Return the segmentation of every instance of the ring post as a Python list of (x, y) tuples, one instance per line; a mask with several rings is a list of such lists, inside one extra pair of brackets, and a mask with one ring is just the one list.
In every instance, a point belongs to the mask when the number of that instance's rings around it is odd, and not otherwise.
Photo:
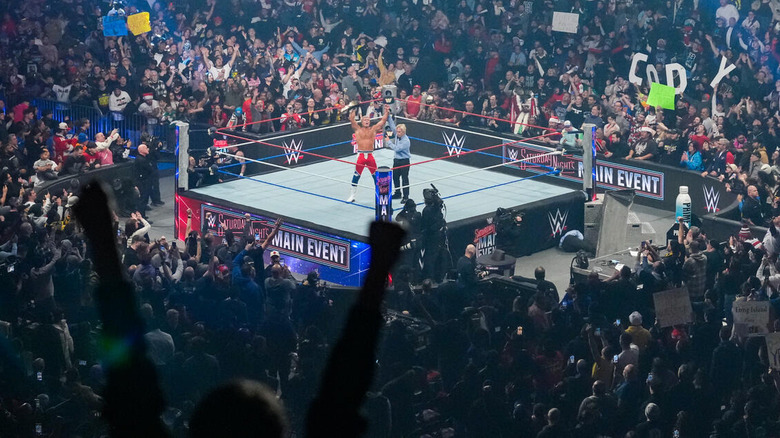
[[(592, 201), (596, 200), (597, 196), (596, 189), (597, 189), (596, 170), (596, 156), (597, 150), (595, 141), (596, 135), (595, 136), (596, 126), (593, 124), (583, 124), (584, 137), (582, 142), (583, 146), (583, 190), (588, 194), (588, 198)], [(590, 178), (586, 177), (590, 174)]]
[(392, 221), (392, 199), (391, 195), (392, 191), (392, 170), (386, 166), (382, 166), (377, 169), (375, 173), (376, 189), (375, 193), (376, 205), (376, 221)]

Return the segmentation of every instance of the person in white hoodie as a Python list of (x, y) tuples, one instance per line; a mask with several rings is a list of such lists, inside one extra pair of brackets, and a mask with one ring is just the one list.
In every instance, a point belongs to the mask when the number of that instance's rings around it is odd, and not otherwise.
[(121, 89), (119, 85), (117, 85), (109, 97), (108, 105), (112, 120), (115, 122), (122, 122), (125, 118), (124, 113), (123, 113), (126, 107), (132, 100), (129, 94), (125, 91)]

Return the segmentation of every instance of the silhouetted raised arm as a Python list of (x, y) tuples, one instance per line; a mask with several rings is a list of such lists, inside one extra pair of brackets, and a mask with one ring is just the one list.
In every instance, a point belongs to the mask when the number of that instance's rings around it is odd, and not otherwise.
[(160, 418), (164, 405), (163, 396), (158, 383), (154, 366), (145, 356), (144, 328), (131, 285), (125, 280), (115, 242), (114, 233), (107, 195), (97, 183), (93, 182), (83, 188), (79, 201), (74, 207), (75, 214), (84, 229), (93, 252), (94, 265), (100, 280), (97, 292), (97, 304), (103, 327), (103, 360), (106, 368), (107, 382), (105, 390), (105, 409), (103, 414), (110, 427), (112, 437), (168, 437), (167, 432)]
[(343, 438), (359, 437), (365, 430), (366, 425), (359, 412), (373, 378), (376, 351), (380, 330), (384, 322), (380, 310), (385, 291), (385, 283), (390, 269), (398, 258), (404, 232), (398, 225), (387, 222), (373, 222), (368, 240), (372, 248), (371, 262), (365, 282), (357, 300), (350, 312), (341, 336), (330, 355), (327, 366), (323, 373), (319, 393), (312, 403), (307, 417), (306, 438), (330, 438), (336, 436)]

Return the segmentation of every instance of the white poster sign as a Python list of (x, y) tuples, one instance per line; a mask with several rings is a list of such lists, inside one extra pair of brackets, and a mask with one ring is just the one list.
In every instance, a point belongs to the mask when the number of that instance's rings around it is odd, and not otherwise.
[(654, 293), (653, 296), (657, 320), (658, 319), (661, 328), (693, 322), (693, 312), (688, 290), (685, 287), (676, 289)]
[(557, 12), (553, 12), (552, 29), (554, 31), (570, 33), (578, 33), (578, 28), (579, 14), (575, 13)]
[(751, 336), (759, 335), (768, 333), (769, 313), (770, 302), (766, 301), (735, 301), (732, 306), (732, 314), (735, 325), (739, 325), (745, 328), (744, 334)]

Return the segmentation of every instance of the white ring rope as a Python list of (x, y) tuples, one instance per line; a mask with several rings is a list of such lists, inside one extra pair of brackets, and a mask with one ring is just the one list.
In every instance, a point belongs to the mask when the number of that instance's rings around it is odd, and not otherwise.
[[(444, 176), (404, 186), (394, 187), (394, 190), (401, 190), (405, 188), (409, 188), (421, 185), (426, 185), (443, 180), (462, 176), (503, 166), (515, 164), (548, 156), (563, 155), (564, 151), (553, 151), (544, 154), (536, 155), (532, 157), (524, 158), (504, 163), (497, 164), (482, 168), (478, 168), (454, 174)], [(345, 180), (305, 171), (294, 167), (288, 167), (250, 158), (240, 156), (220, 151), (217, 154), (235, 158), (240, 162), (245, 161), (261, 164), (280, 169), (293, 171), (307, 175), (330, 180), (341, 183), (346, 183), (352, 185), (351, 181), (345, 181)], [(358, 187), (372, 189), (374, 189), (374, 186), (358, 185)]]
[[(240, 162), (242, 160), (265, 165), (280, 169), (292, 171), (308, 175), (326, 179), (342, 183), (346, 183), (352, 185), (351, 181), (345, 181), (345, 180), (305, 171), (297, 168), (285, 166), (245, 157), (240, 156), (220, 151), (218, 151), (217, 154), (235, 158)], [(372, 189), (373, 190), (375, 186), (358, 185), (357, 187)]]
[(504, 163), (501, 163), (482, 168), (478, 168), (463, 172), (432, 179), (425, 181), (394, 188), (394, 190), (401, 190), (401, 189), (413, 187), (421, 185), (427, 185), (431, 183), (455, 177), (466, 175), (477, 172), (491, 169), (503, 166), (510, 165), (530, 160), (534, 160), (541, 157), (557, 155), (563, 155), (563, 151), (554, 151), (530, 157), (516, 160)]

